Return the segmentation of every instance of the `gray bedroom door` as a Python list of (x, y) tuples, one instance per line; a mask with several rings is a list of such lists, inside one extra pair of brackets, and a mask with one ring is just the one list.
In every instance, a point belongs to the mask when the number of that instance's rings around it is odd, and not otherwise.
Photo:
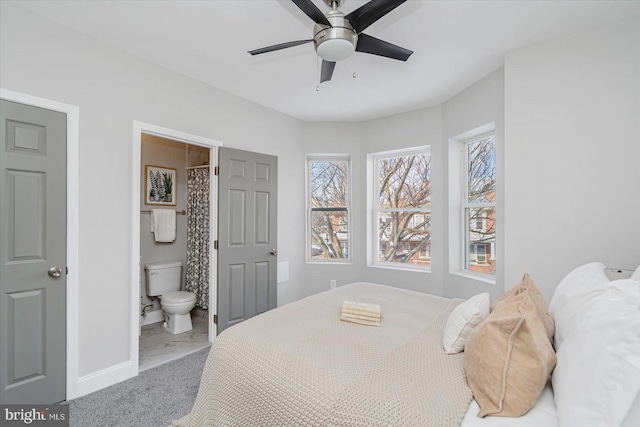
[(0, 404), (49, 404), (66, 400), (66, 147), (66, 114), (7, 101), (1, 99), (0, 110), (0, 261)]
[(235, 324), (276, 307), (277, 299), (277, 249), (276, 245), (277, 233), (277, 157), (268, 155), (221, 147), (219, 153), (219, 178), (218, 276), (217, 333)]

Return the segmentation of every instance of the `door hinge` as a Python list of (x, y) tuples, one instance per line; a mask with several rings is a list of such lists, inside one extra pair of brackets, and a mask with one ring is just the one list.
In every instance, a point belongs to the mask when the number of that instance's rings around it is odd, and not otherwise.
[(65, 267), (65, 275), (68, 275), (68, 267)]
[(217, 250), (218, 248), (218, 240), (215, 240), (214, 243), (214, 249)]
[(217, 325), (218, 323), (218, 315), (216, 314), (214, 314), (213, 319), (213, 323)]
[(214, 169), (214, 175), (218, 176), (219, 174), (219, 166), (215, 166)]

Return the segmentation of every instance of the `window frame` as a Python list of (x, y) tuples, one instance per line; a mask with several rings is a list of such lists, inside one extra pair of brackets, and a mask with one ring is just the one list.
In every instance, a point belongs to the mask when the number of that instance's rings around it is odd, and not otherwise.
[[(352, 175), (351, 168), (351, 155), (347, 154), (333, 153), (314, 153), (305, 155), (305, 191), (306, 229), (305, 233), (306, 239), (305, 250), (307, 264), (352, 264), (352, 237), (351, 208)], [(322, 211), (328, 211), (326, 210), (338, 211), (347, 213), (347, 258), (339, 258), (312, 259), (312, 246), (313, 242), (311, 225), (313, 212)], [(311, 196), (310, 192), (311, 178), (311, 163), (315, 161), (318, 162), (346, 162), (346, 193), (345, 198), (346, 206), (343, 208), (313, 208), (311, 204)]]
[[(379, 196), (380, 192), (379, 171), (379, 161), (385, 159), (428, 154), (432, 161), (432, 154), (431, 145), (423, 145), (414, 147), (386, 151), (367, 154), (367, 203), (368, 207), (367, 222), (367, 266), (370, 267), (392, 269), (425, 273), (431, 273), (431, 265), (424, 265), (384, 261), (380, 261), (380, 246), (379, 219), (380, 211)], [(386, 209), (381, 212), (415, 212), (427, 215), (432, 219), (431, 196), (428, 208), (406, 208)], [(431, 240), (429, 244), (428, 254), (431, 256)], [(420, 257), (420, 254), (418, 251), (418, 259), (425, 259)]]
[[(461, 181), (462, 186), (461, 197), (461, 214), (462, 222), (461, 263), (460, 270), (465, 274), (487, 279), (495, 281), (496, 275), (495, 269), (493, 274), (485, 273), (473, 270), (467, 267), (471, 260), (470, 221), (467, 212), (472, 209), (477, 209), (492, 208), (495, 214), (497, 207), (495, 197), (493, 202), (482, 202), (470, 203), (469, 198), (468, 185), (469, 179), (468, 166), (469, 162), (468, 149), (468, 145), (492, 137), (494, 141), (494, 156), (497, 163), (497, 150), (495, 130), (491, 130), (460, 141), (462, 156), (461, 154), (462, 165), (461, 170), (462, 174)], [(486, 256), (486, 244), (491, 245), (491, 256), (485, 259), (487, 264), (491, 259), (496, 260), (496, 221), (494, 218), (494, 242), (490, 242), (484, 243), (485, 247), (485, 258)], [(494, 179), (495, 184), (497, 185), (497, 164)], [(483, 227), (486, 226), (486, 219), (482, 219)], [(493, 190), (495, 195), (496, 189)]]

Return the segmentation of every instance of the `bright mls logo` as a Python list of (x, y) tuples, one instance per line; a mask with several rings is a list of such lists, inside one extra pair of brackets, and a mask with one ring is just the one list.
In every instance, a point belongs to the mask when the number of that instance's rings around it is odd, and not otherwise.
[(68, 405), (0, 405), (1, 416), (0, 421), (2, 426), (23, 426), (27, 425), (43, 427), (69, 427), (69, 409)]

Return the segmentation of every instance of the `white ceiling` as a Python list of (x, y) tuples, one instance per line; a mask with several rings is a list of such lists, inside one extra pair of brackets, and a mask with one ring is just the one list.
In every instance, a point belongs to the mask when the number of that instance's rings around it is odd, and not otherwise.
[[(415, 51), (406, 63), (359, 52), (337, 64), (331, 81), (318, 86), (320, 65), (311, 44), (251, 57), (246, 51), (287, 41), (312, 38), (313, 22), (290, 1), (263, 0), (143, 1), (80, 0), (66, 1), (48, 0), (44, 1), (14, 1), (19, 5), (49, 19), (163, 67), (299, 119), (310, 121), (360, 121), (439, 104), (503, 65), (505, 53), (523, 46), (603, 25), (635, 15), (640, 15), (640, 1), (427, 1), (409, 0), (368, 28), (365, 33)], [(341, 9), (347, 14), (367, 2), (359, 0), (347, 0)], [(313, 1), (324, 12), (326, 8), (321, 0)]]

